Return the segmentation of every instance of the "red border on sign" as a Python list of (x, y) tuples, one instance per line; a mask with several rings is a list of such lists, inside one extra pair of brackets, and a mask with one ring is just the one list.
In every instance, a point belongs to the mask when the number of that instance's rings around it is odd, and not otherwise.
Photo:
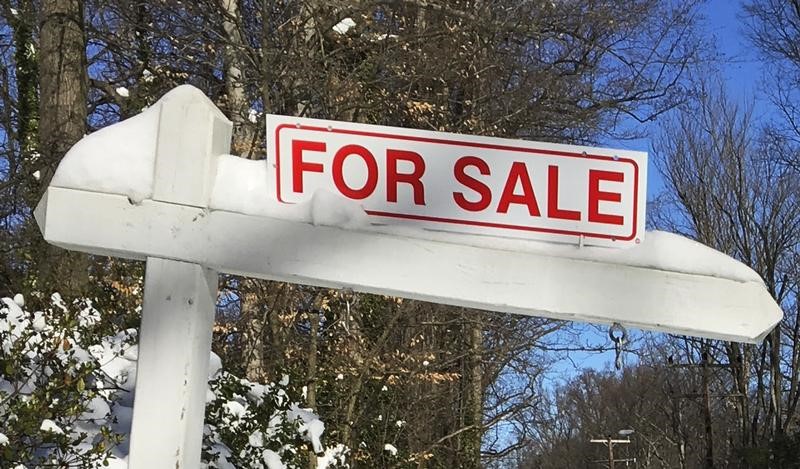
[(633, 230), (630, 236), (621, 237), (600, 233), (594, 233), (539, 227), (506, 224), (401, 213), (365, 210), (367, 214), (376, 216), (463, 225), (546, 233), (551, 234), (581, 236), (604, 239), (628, 241), (635, 239), (638, 222), (638, 190), (639, 170), (637, 162), (630, 158), (621, 158), (615, 159), (609, 156), (513, 146), (508, 145), (451, 140), (447, 139), (402, 135), (346, 129), (338, 129), (303, 125), (281, 124), (275, 128), (276, 184), (277, 198), (279, 202), (289, 204), (281, 198), (280, 149), (280, 131), (287, 128), (328, 133), (336, 133), (350, 135), (411, 141), (436, 144), (449, 145), (534, 154), (568, 157), (630, 163), (634, 169), (633, 200)]

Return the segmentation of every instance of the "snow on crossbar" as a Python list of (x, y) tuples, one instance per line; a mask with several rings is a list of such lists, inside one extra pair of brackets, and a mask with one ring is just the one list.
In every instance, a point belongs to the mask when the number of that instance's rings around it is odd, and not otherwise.
[[(759, 341), (783, 316), (757, 275), (738, 262), (686, 238), (660, 233), (649, 233), (644, 244), (626, 251), (596, 252), (605, 248), (554, 247), (553, 252), (507, 250), (509, 243), (489, 248), (487, 240), (474, 240), (477, 246), (377, 232), (364, 232), (283, 219), (190, 207), (147, 200), (132, 206), (125, 196), (51, 187), (37, 212), (46, 240), (64, 248), (141, 260), (148, 256), (181, 260), (240, 275), (417, 299), (479, 309), (606, 324), (615, 322), (644, 329), (752, 343)], [(662, 265), (654, 255), (665, 244)]]

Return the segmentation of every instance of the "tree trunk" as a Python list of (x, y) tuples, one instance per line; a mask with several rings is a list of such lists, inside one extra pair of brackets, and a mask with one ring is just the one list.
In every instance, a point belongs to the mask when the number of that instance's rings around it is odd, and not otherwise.
[[(246, 158), (255, 157), (253, 124), (249, 122), (250, 107), (245, 90), (241, 59), (244, 48), (240, 27), (241, 20), (238, 0), (221, 0), (221, 13), (223, 17), (223, 28), (225, 33), (224, 46), (224, 67), (225, 101), (228, 115), (233, 123), (232, 144), (232, 152)], [(247, 377), (253, 380), (263, 379), (271, 365), (268, 361), (266, 347), (273, 344), (266, 343), (266, 316), (262, 314), (265, 290), (262, 286), (265, 282), (253, 279), (242, 279), (240, 291), (241, 303), (241, 312), (248, 335), (243, 353), (246, 358)]]
[[(44, 0), (41, 7), (39, 52), (40, 98), (39, 152), (41, 160), (38, 199), (47, 187), (61, 159), (71, 146), (83, 137), (86, 131), (88, 85), (85, 49), (86, 45), (84, 27), (84, 6), (82, 0)], [(58, 288), (62, 294), (73, 295), (85, 293), (88, 282), (88, 258), (85, 254), (69, 253), (40, 241), (36, 289), (45, 291)]]
[(264, 301), (254, 283), (259, 281), (254, 279), (242, 279), (239, 290), (241, 310), (241, 314), (245, 324), (246, 338), (243, 349), (246, 377), (253, 381), (260, 382), (266, 378), (267, 360), (265, 356), (265, 347), (264, 343), (265, 333), (265, 324), (259, 306)]
[[(38, 108), (39, 99), (37, 91), (39, 80), (36, 56), (33, 52), (36, 48), (34, 36), (36, 17), (36, 13), (31, 3), (21, 2), (20, 11), (13, 24), (14, 30), (14, 40), (16, 47), (14, 57), (17, 86), (18, 100), (17, 104), (19, 121), (17, 130), (20, 149), (20, 156), (26, 176), (31, 177), (41, 163), (35, 156), (39, 117)], [(39, 200), (29, 200), (29, 206), (34, 204)], [(39, 191), (33, 191), (38, 197)]]
[[(474, 428), (464, 433), (461, 442), (461, 458), (463, 463), (461, 467), (477, 469), (481, 467), (481, 457), (484, 389), (483, 376), (483, 348), (484, 317), (481, 312), (471, 311), (470, 316), (474, 316), (474, 320), (467, 322), (468, 356), (468, 367), (466, 371), (466, 412), (465, 425)], [(488, 47), (481, 39), (481, 32), (475, 30), (475, 61), (471, 64), (474, 68), (471, 80), (466, 81), (472, 94), (471, 98), (476, 104), (485, 92), (486, 78), (475, 73), (489, 62)], [(464, 83), (458, 82), (450, 91), (455, 93), (455, 107), (451, 109), (451, 115), (459, 117), (453, 124), (461, 125), (461, 120), (465, 117), (465, 110), (462, 104), (467, 93), (464, 89)], [(481, 14), (487, 11), (484, 0), (474, 0), (473, 10)], [(486, 111), (480, 105), (475, 104), (473, 111), (480, 116)], [(478, 126), (482, 128), (488, 125), (478, 117)]]
[(225, 62), (225, 85), (228, 113), (233, 123), (233, 152), (249, 158), (255, 155), (253, 141), (254, 132), (252, 128), (250, 107), (245, 90), (243, 71), (244, 67), (241, 63), (241, 56), (244, 46), (239, 27), (240, 23), (240, 15), (237, 0), (222, 0), (224, 18), (223, 27), (226, 34), (226, 41), (224, 58)]
[(782, 401), (783, 397), (782, 386), (781, 355), (781, 326), (780, 322), (769, 335), (770, 339), (770, 403), (772, 416), (771, 429), (771, 434), (776, 437), (780, 436), (783, 432), (783, 412)]
[(470, 312), (478, 316), (475, 321), (467, 322), (467, 331), (468, 351), (467, 364), (465, 372), (465, 392), (464, 427), (471, 429), (462, 433), (461, 442), (460, 467), (476, 469), (481, 468), (481, 454), (483, 407), (483, 324), (480, 318), (480, 312)]
[(714, 447), (713, 430), (711, 406), (710, 385), (710, 370), (709, 366), (710, 352), (707, 340), (703, 340), (702, 353), (702, 373), (703, 395), (703, 411), (705, 435), (705, 460), (704, 467), (707, 469), (714, 469)]
[[(15, 48), (14, 57), (17, 94), (17, 139), (19, 146), (18, 160), (14, 161), (11, 156), (7, 162), (8, 172), (7, 181), (14, 181), (16, 188), (9, 193), (8, 200), (3, 201), (17, 207), (22, 204), (34, 208), (40, 194), (39, 184), (35, 177), (42, 163), (37, 151), (38, 117), (38, 67), (35, 54), (36, 46), (35, 34), (37, 19), (37, 13), (32, 2), (20, 2), (18, 15), (9, 17), (8, 20), (13, 29), (13, 37)], [(32, 283), (31, 278), (17, 277), (15, 268), (9, 263), (4, 263), (6, 271), (0, 283), (5, 283), (2, 294), (9, 296), (21, 292), (27, 293), (26, 287)], [(10, 107), (6, 110), (8, 122), (12, 121)], [(28, 245), (26, 240), (18, 240), (18, 245)]]
[(43, 0), (42, 5), (40, 31), (39, 60), (40, 82), (40, 114), (41, 118), (39, 139), (40, 143), (39, 149), (44, 164), (41, 171), (41, 184), (44, 189), (49, 183), (60, 160), (73, 144), (83, 137), (86, 131), (87, 107), (87, 78), (82, 0)]
[[(310, 343), (307, 360), (307, 405), (313, 411), (317, 412), (316, 395), (317, 367), (318, 341), (320, 314), (316, 303), (313, 308), (309, 313), (310, 329)], [(317, 469), (317, 457), (311, 449), (309, 452), (309, 469)]]
[(739, 396), (734, 400), (737, 421), (740, 433), (740, 443), (742, 447), (746, 447), (751, 443), (750, 434), (748, 388), (748, 384), (750, 381), (749, 370), (748, 349), (746, 345), (735, 343), (727, 343), (726, 347), (728, 359), (733, 380), (733, 392)]

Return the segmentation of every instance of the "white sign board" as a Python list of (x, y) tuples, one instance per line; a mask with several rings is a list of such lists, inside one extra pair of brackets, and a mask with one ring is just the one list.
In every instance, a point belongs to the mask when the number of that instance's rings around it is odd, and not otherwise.
[(381, 224), (409, 223), (435, 230), (620, 247), (640, 243), (643, 239), (645, 219), (647, 153), (464, 135), (273, 115), (267, 116), (268, 154), (272, 187), (278, 200), (290, 204), (306, 201), (318, 190), (325, 190), (359, 202)]

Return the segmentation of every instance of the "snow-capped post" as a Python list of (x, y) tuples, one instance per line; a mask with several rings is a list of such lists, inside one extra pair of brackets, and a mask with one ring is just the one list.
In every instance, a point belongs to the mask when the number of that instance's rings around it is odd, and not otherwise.
[[(218, 281), (217, 273), (199, 264), (147, 256), (143, 307), (140, 331), (136, 390), (132, 422), (129, 462), (130, 469), (163, 468), (195, 468), (200, 466), (207, 379)], [(217, 156), (229, 152), (231, 136), (231, 123), (201, 92), (194, 90), (176, 95), (160, 104), (156, 143), (152, 200), (206, 209), (216, 173)], [(170, 228), (170, 234), (192, 228), (175, 221)]]

